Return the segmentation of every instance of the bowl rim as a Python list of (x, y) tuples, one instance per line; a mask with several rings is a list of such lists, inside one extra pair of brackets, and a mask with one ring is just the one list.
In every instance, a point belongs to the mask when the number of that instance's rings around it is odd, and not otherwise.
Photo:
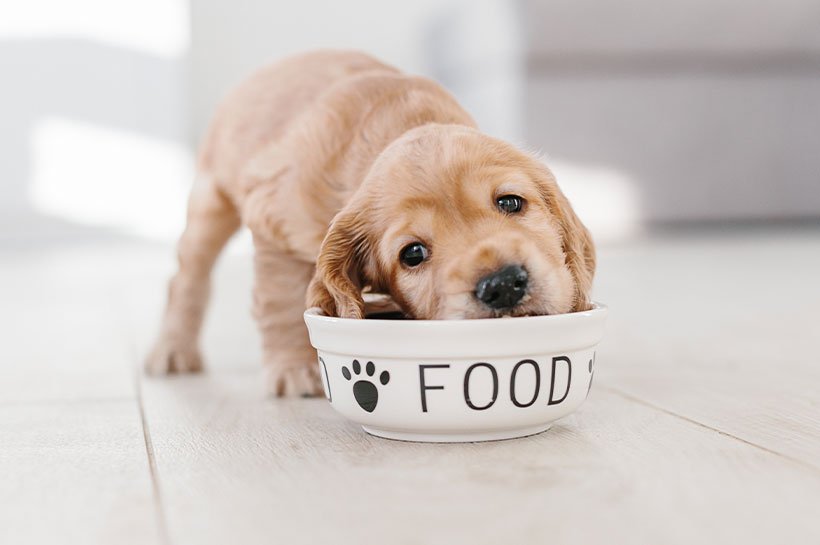
[(429, 327), (433, 326), (437, 329), (441, 328), (452, 327), (457, 323), (459, 328), (463, 328), (465, 324), (481, 324), (513, 321), (519, 324), (538, 325), (539, 322), (545, 322), (568, 321), (596, 315), (607, 315), (609, 308), (606, 304), (595, 301), (590, 301), (592, 308), (582, 311), (549, 315), (490, 318), (412, 320), (374, 319), (373, 318), (363, 319), (333, 317), (324, 315), (318, 307), (310, 307), (304, 313), (304, 317), (322, 323), (344, 323), (354, 327), (360, 327), (352, 324), (361, 324), (364, 328), (366, 324), (394, 324), (393, 327)]
[[(578, 350), (597, 345), (603, 336), (608, 307), (593, 301), (593, 309), (558, 315), (456, 320), (401, 320), (337, 318), (325, 316), (316, 308), (305, 310), (304, 317), (312, 345), (319, 351), (363, 357), (416, 358), (436, 359), (447, 358), (508, 357)], [(499, 342), (499, 339), (515, 340), (515, 343)]]

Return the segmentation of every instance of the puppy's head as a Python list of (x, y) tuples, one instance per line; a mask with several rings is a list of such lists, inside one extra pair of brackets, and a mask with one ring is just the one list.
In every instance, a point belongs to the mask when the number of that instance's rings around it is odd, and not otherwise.
[(463, 126), (429, 125), (409, 131), (382, 152), (357, 192), (333, 221), (318, 255), (316, 274), (308, 291), (308, 306), (318, 306), (328, 315), (352, 318), (364, 317), (363, 289), (390, 294), (408, 316), (417, 319), (455, 319), (554, 314), (588, 309), (588, 297), (595, 266), (595, 253), (589, 233), (576, 216), (549, 170), (539, 161), (505, 143)]

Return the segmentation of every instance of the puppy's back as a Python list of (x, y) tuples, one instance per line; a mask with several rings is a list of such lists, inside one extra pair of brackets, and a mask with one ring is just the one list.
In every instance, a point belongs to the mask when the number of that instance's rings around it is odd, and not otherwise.
[(343, 80), (367, 72), (399, 73), (397, 69), (383, 63), (364, 53), (349, 51), (319, 50), (292, 56), (258, 70), (227, 95), (218, 108), (205, 135), (199, 157), (199, 167), (223, 184), (229, 184), (236, 180), (242, 167), (262, 146), (280, 140), (293, 121), (316, 101), (326, 89)]

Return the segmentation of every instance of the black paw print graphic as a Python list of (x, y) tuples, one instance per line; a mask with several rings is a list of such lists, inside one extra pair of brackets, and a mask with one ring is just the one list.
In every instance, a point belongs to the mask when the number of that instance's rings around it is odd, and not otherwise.
[[(378, 390), (376, 385), (365, 377), (353, 383), (353, 390), (354, 396), (361, 408), (368, 412), (373, 412), (377, 406), (378, 400)], [(367, 377), (373, 377), (375, 373), (375, 364), (369, 360), (365, 366), (365, 370)], [(379, 381), (382, 385), (386, 385), (390, 379), (390, 374), (386, 371), (382, 371), (379, 376)], [(358, 360), (353, 360), (352, 365), (353, 373), (357, 376), (361, 374), (361, 365)], [(342, 373), (346, 380), (350, 380), (353, 378), (349, 369), (345, 366), (342, 366)]]

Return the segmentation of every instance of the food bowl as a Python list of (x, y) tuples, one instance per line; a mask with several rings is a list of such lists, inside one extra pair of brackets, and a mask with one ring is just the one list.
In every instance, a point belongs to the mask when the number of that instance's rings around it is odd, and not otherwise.
[(596, 303), (591, 310), (559, 315), (492, 319), (446, 320), (344, 319), (324, 316), (317, 308), (304, 312), (311, 343), (316, 348), (325, 395), (335, 410), (363, 427), (367, 433), (390, 439), (430, 442), (462, 442), (507, 439), (535, 434), (547, 430), (553, 422), (576, 410), (587, 397), (593, 378), (597, 346), (603, 335), (607, 307)]

